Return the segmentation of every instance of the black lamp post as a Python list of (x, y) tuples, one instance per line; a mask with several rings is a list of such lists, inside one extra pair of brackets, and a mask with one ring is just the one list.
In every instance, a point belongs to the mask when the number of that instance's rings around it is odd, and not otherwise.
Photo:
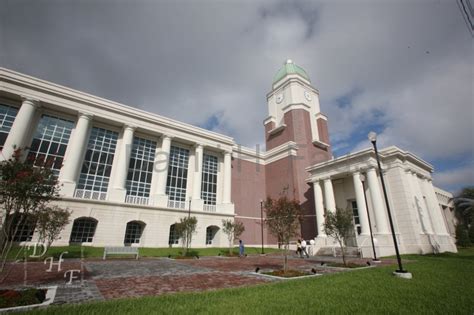
[(191, 212), (191, 205), (192, 199), (193, 198), (189, 197), (189, 201), (188, 214), (188, 218), (190, 218)]
[(396, 270), (396, 273), (407, 273), (407, 271), (403, 269), (401, 258), (399, 252), (397, 241), (394, 229), (393, 222), (392, 218), (389, 204), (383, 175), (376, 143), (376, 139), (377, 135), (375, 132), (371, 131), (368, 135), (369, 139), (373, 145), (375, 152), (377, 162), (381, 180), (384, 196), (388, 214), (393, 240), (397, 258), (398, 264), (398, 270)]
[(264, 241), (263, 224), (263, 200), (260, 201), (261, 217), (261, 253), (263, 256), (264, 252)]
[(373, 251), (374, 259), (373, 257), (373, 262), (381, 262), (379, 261), (381, 260), (377, 259), (375, 246), (374, 241), (372, 228), (370, 216), (369, 212), (368, 207), (367, 199), (365, 191), (365, 176), (361, 174), (360, 177), (360, 179), (362, 183), (364, 194), (364, 198), (367, 214), (369, 226), (369, 228), (371, 240)]

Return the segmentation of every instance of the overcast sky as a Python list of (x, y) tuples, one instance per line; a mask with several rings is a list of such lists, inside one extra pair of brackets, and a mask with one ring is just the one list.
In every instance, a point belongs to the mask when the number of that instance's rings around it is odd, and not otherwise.
[(237, 142), (250, 147), (263, 143), (263, 121), (268, 115), (265, 95), (270, 91), (273, 77), (288, 57), (307, 71), (314, 85), (320, 92), (322, 112), (328, 116), (331, 141), (336, 157), (369, 146), (366, 134), (372, 129), (380, 133), (380, 146), (397, 145), (418, 155), (435, 166), (435, 185), (454, 191), (465, 185), (474, 185), (474, 159), (473, 40), (456, 2), (446, 0), (382, 1), (196, 1), (42, 1), (0, 0), (0, 65), (21, 72), (79, 90), (232, 136)]

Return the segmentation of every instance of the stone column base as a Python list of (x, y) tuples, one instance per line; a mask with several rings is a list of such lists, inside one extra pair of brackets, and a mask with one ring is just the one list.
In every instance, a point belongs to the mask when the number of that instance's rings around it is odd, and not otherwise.
[(168, 206), (168, 195), (156, 195), (158, 194), (154, 195), (153, 194), (151, 204), (156, 207), (165, 208), (169, 207)]
[(202, 211), (203, 211), (204, 205), (204, 201), (201, 199), (192, 199), (191, 204), (191, 210)]
[(64, 196), (65, 197), (74, 197), (75, 190), (77, 185), (76, 182), (60, 182), (61, 187), (60, 188), (60, 195)]

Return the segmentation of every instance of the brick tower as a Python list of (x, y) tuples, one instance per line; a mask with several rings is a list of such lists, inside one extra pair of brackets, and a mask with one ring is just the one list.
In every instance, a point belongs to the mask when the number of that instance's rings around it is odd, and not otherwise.
[(302, 235), (306, 240), (316, 237), (316, 226), (313, 189), (306, 181), (310, 174), (305, 169), (309, 166), (332, 159), (331, 147), (329, 140), (326, 116), (320, 112), (319, 91), (311, 85), (311, 81), (305, 70), (288, 59), (274, 77), (271, 90), (267, 95), (269, 116), (264, 120), (266, 147), (266, 152), (272, 152), (276, 155), (285, 154), (285, 158), (267, 162), (265, 173), (266, 179), (266, 195), (276, 197), (287, 186), (289, 195), (299, 200), (304, 210), (305, 219), (302, 225)]

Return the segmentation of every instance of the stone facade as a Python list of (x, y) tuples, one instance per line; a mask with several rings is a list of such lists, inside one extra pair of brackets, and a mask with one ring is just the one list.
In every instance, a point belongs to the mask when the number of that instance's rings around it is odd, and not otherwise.
[[(267, 96), (268, 116), (263, 122), (265, 135), (266, 150), (242, 147), (229, 137), (9, 70), (0, 68), (0, 133), (1, 159), (11, 158), (14, 146), (28, 148), (31, 159), (45, 158), (54, 160), (62, 195), (58, 204), (72, 210), (71, 221), (54, 245), (77, 243), (93, 246), (130, 246), (155, 247), (178, 246), (178, 240), (174, 237), (173, 226), (180, 218), (190, 215), (198, 217), (198, 227), (192, 243), (194, 247), (227, 246), (227, 237), (222, 231), (222, 220), (234, 219), (243, 222), (246, 229), (241, 239), (248, 245), (277, 246), (277, 241), (262, 224), (261, 202), (268, 196), (275, 197), (285, 190), (302, 204), (305, 216), (301, 229), (303, 239), (315, 239), (318, 247), (333, 246), (323, 232), (324, 211), (335, 211), (339, 207), (357, 206), (355, 231), (352, 245), (358, 247), (364, 255), (369, 255), (368, 221), (371, 217), (381, 255), (392, 255), (387, 217), (377, 172), (374, 167), (373, 152), (369, 150), (334, 159), (332, 155), (327, 118), (321, 111), (318, 90), (313, 87), (306, 72), (288, 60), (278, 73)], [(432, 166), (398, 147), (382, 150), (388, 188), (400, 245), (404, 253), (456, 250), (446, 227), (453, 218), (443, 214), (437, 199), (447, 194), (435, 192), (431, 183)], [(29, 236), (23, 241), (35, 241), (35, 235)], [(366, 177), (366, 182), (359, 181), (361, 173)]]

